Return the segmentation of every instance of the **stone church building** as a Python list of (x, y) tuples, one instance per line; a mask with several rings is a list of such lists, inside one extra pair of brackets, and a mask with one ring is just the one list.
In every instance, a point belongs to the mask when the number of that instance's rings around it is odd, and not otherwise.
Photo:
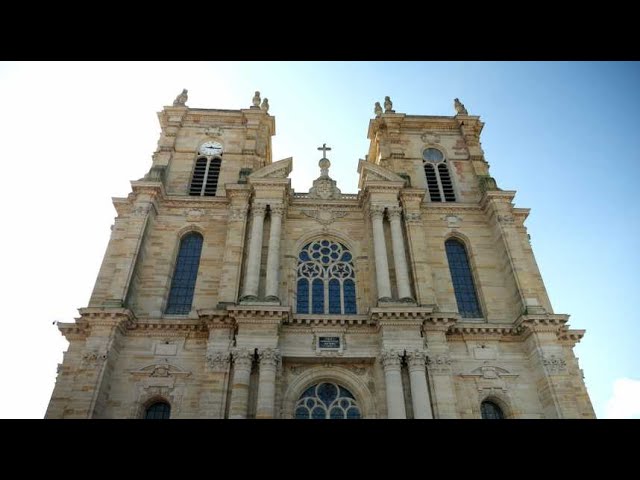
[(568, 315), (554, 313), (532, 251), (524, 223), (530, 209), (513, 207), (514, 191), (500, 189), (491, 175), (479, 141), (484, 123), (455, 99), (455, 116), (410, 115), (396, 112), (388, 96), (382, 107), (378, 102), (368, 126), (369, 151), (357, 165), (359, 193), (342, 193), (330, 173), (330, 147), (320, 146), (319, 175), (307, 194), (291, 189), (292, 158), (272, 160), (271, 138), (277, 131), (266, 100), (257, 91), (249, 108), (237, 110), (190, 108), (185, 90), (158, 114), (162, 131), (150, 170), (125, 198), (113, 198), (117, 216), (91, 298), (74, 323), (57, 324), (69, 343), (46, 414), (46, 418), (415, 418), (595, 418), (573, 347), (585, 333), (567, 326)]

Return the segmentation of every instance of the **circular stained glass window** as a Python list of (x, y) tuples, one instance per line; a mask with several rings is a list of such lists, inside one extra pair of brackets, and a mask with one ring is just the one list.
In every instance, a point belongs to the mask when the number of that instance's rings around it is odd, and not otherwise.
[(423, 159), (430, 162), (437, 163), (441, 162), (445, 159), (441, 151), (437, 149), (433, 148), (428, 148), (424, 150), (423, 155)]

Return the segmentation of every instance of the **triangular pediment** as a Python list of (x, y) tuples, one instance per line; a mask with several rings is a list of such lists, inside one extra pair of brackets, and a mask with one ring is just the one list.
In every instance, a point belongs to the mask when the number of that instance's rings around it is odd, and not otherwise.
[(399, 182), (404, 185), (405, 179), (393, 172), (383, 167), (361, 159), (358, 165), (358, 173), (360, 173), (359, 187), (361, 190), (364, 186), (365, 182)]
[(270, 164), (254, 172), (248, 176), (248, 181), (259, 179), (286, 179), (292, 170), (292, 156)]

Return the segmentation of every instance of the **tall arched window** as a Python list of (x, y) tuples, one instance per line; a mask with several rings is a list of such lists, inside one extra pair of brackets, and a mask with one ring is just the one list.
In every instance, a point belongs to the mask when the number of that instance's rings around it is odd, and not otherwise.
[(201, 157), (197, 159), (193, 174), (189, 191), (189, 195), (196, 196), (215, 196), (217, 187), (221, 164), (221, 159), (218, 157)]
[(494, 403), (490, 401), (483, 401), (481, 404), (481, 413), (482, 419), (504, 419), (504, 415), (502, 411), (499, 406)]
[(446, 160), (442, 152), (435, 148), (428, 148), (423, 151), (423, 163), (431, 202), (452, 202), (456, 201), (452, 181)]
[(148, 406), (145, 411), (144, 419), (170, 419), (170, 415), (171, 409), (170, 405), (166, 402), (162, 401), (158, 401)]
[(361, 412), (353, 395), (347, 389), (334, 383), (323, 382), (309, 387), (300, 397), (295, 407), (294, 416), (297, 419), (357, 419), (361, 418)]
[(196, 232), (192, 232), (184, 236), (181, 240), (174, 273), (172, 280), (166, 311), (167, 314), (188, 314), (191, 309), (203, 240), (203, 236)]
[(465, 247), (460, 241), (454, 239), (450, 239), (445, 242), (446, 253), (459, 312), (463, 318), (475, 318), (482, 317), (471, 272)]
[(324, 239), (309, 243), (303, 247), (299, 255), (297, 274), (297, 313), (332, 314), (356, 314), (355, 272), (353, 262), (353, 256), (343, 244)]

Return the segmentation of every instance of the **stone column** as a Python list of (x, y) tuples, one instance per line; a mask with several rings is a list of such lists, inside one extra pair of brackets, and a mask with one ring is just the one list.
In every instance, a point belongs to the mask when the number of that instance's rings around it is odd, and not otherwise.
[(266, 208), (265, 204), (254, 203), (252, 207), (252, 226), (248, 254), (248, 260), (244, 288), (243, 299), (256, 300), (258, 296), (259, 280), (261, 259), (263, 231), (264, 216)]
[(381, 358), (385, 373), (386, 392), (388, 415), (386, 416), (390, 419), (406, 419), (406, 414), (401, 374), (401, 362), (398, 352), (391, 350), (382, 351)]
[(251, 367), (252, 367), (252, 354), (250, 350), (246, 349), (237, 349), (232, 352), (234, 363), (234, 372), (230, 405), (229, 418), (234, 419), (242, 419), (247, 418)]
[(373, 231), (374, 251), (375, 259), (378, 300), (386, 301), (391, 300), (391, 294), (389, 272), (383, 226), (382, 221), (383, 217), (384, 207), (379, 205), (371, 205), (370, 209)]
[(258, 390), (257, 409), (256, 418), (274, 418), (275, 404), (275, 388), (276, 370), (280, 360), (280, 355), (277, 349), (264, 349), (260, 355), (260, 368)]
[(398, 292), (398, 296), (401, 301), (413, 301), (410, 288), (407, 262), (406, 257), (404, 241), (401, 224), (401, 207), (394, 206), (387, 208), (391, 229), (392, 246)]
[(279, 287), (280, 249), (281, 229), (283, 210), (282, 205), (271, 205), (270, 209), (271, 213), (271, 222), (267, 262), (266, 285), (266, 300), (279, 300)]
[(415, 419), (432, 419), (433, 417), (428, 387), (426, 379), (426, 370), (425, 372), (426, 357), (425, 353), (421, 351), (416, 351), (408, 353), (408, 361), (410, 380), (412, 401), (414, 416)]

